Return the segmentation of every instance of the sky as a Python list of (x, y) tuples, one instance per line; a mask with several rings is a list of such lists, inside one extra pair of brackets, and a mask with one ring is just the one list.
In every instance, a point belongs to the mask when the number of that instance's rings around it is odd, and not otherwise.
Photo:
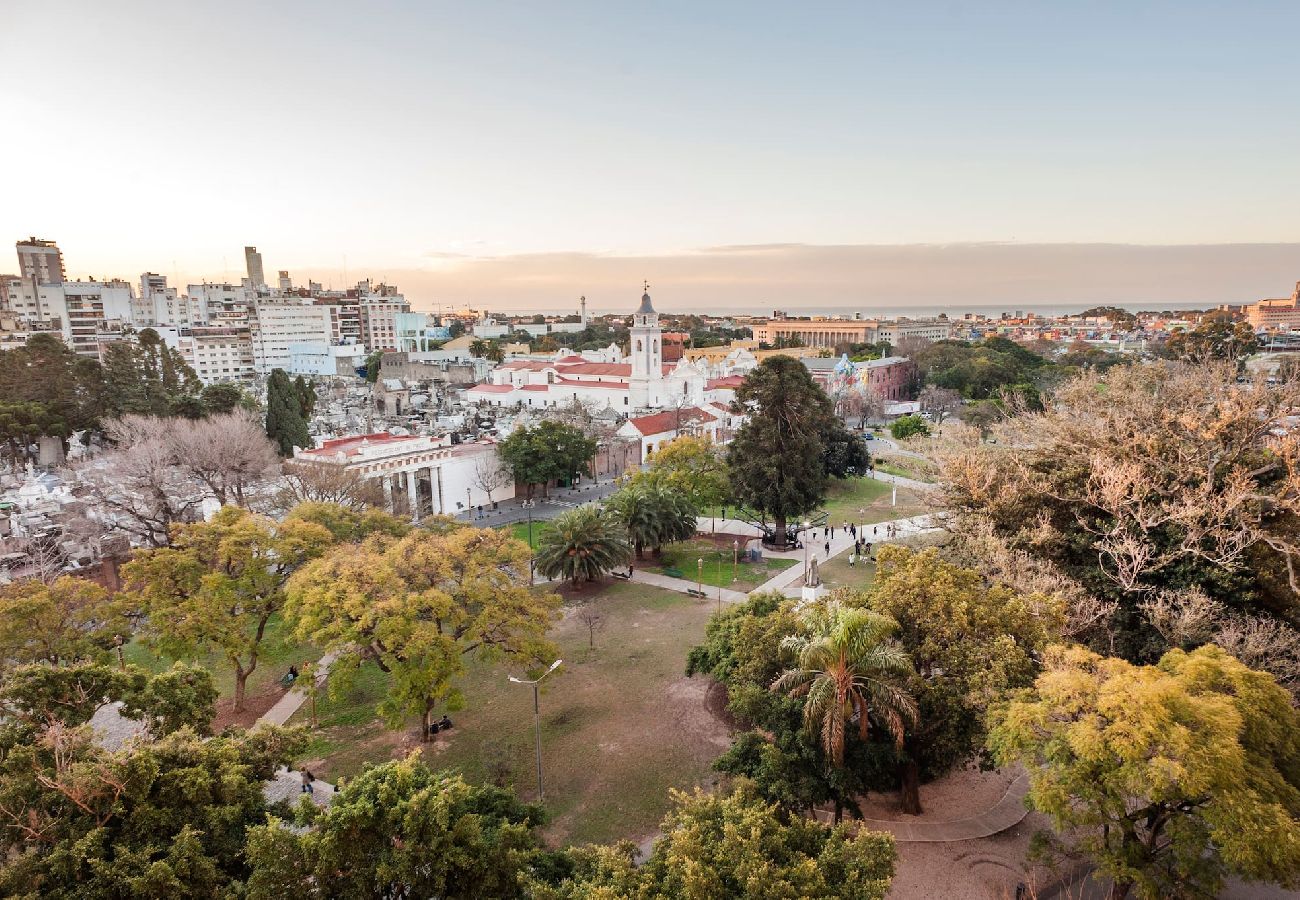
[(1213, 304), (1288, 295), (1300, 276), (1300, 92), (1295, 50), (1300, 4), (1164, 2), (672, 3), (186, 2), (139, 0), (0, 1), (0, 172), (0, 234), (57, 239), (73, 277), (128, 277), (155, 270), (178, 282), (239, 277), (245, 243), (261, 248), (266, 268), (339, 286), (365, 276), (395, 281), (418, 307), (571, 308), (582, 293), (597, 310), (633, 306), (647, 278), (661, 309), (888, 309), (1114, 303)]

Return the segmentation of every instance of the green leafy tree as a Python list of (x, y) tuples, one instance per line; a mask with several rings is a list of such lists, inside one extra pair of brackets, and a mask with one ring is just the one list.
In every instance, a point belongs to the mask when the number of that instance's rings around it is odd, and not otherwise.
[(576, 589), (580, 581), (596, 581), (615, 568), (626, 564), (631, 554), (625, 530), (609, 516), (590, 506), (583, 506), (563, 513), (551, 521), (539, 539), (536, 557), (537, 570), (547, 578), (567, 578)]
[(712, 506), (722, 506), (731, 496), (731, 476), (727, 470), (727, 454), (720, 446), (704, 437), (682, 436), (663, 445), (650, 460), (650, 476), (689, 498), (697, 510), (704, 510)]
[(43, 434), (66, 441), (75, 431), (96, 428), (99, 416), (104, 408), (102, 369), (98, 361), (78, 355), (55, 334), (42, 333), (31, 335), (23, 346), (0, 352), (0, 438), (10, 443), (10, 452), (16, 459), (26, 453), (27, 445)]
[(368, 384), (376, 384), (380, 376), (382, 361), (382, 353), (378, 351), (374, 351), (366, 357), (365, 368), (365, 379)]
[(48, 584), (32, 579), (0, 586), (0, 658), (9, 663), (44, 662), (57, 665), (76, 660), (91, 660), (105, 657), (118, 640), (130, 634), (130, 624), (120, 603), (113, 602), (105, 589), (87, 579), (63, 576)]
[(331, 533), (321, 525), (292, 517), (280, 523), (239, 508), (224, 506), (210, 521), (175, 527), (170, 547), (141, 551), (122, 571), (145, 615), (144, 637), (160, 653), (175, 659), (197, 659), (210, 652), (220, 652), (233, 671), (235, 682), (234, 708), (242, 711), (248, 677), (257, 669), (267, 624), (285, 605), (285, 583), (304, 564), (323, 553), (332, 542)]
[(710, 900), (727, 897), (768, 898), (852, 898), (856, 900), (880, 900), (885, 897), (893, 877), (896, 854), (892, 835), (841, 826), (831, 828), (801, 817), (788, 817), (743, 788), (727, 796), (673, 791), (673, 807), (662, 823), (663, 832), (643, 867), (633, 864), (633, 846), (580, 848), (571, 852), (575, 873), (555, 888), (534, 889), (539, 900), (597, 897), (654, 900)]
[(591, 461), (597, 452), (598, 442), (578, 427), (553, 420), (543, 420), (535, 426), (518, 428), (498, 445), (498, 452), (502, 462), (516, 480), (527, 485), (527, 496), (531, 499), (534, 485), (542, 485), (544, 494), (551, 481), (572, 478), (579, 474), (589, 474)]
[(686, 496), (666, 485), (652, 480), (630, 482), (606, 499), (606, 511), (626, 530), (627, 538), (635, 550), (637, 559), (642, 559), (647, 546), (658, 556), (665, 544), (686, 540), (695, 535), (697, 521), (696, 507)]
[(731, 443), (727, 457), (733, 497), (749, 508), (774, 518), (776, 545), (785, 545), (787, 522), (814, 509), (824, 500), (827, 482), (823, 456), (825, 451), (823, 436), (833, 420), (833, 405), (799, 360), (785, 356), (770, 356), (748, 374), (736, 393), (736, 407), (749, 416)]
[(845, 606), (836, 598), (809, 608), (806, 613), (808, 633), (785, 638), (781, 648), (794, 659), (794, 665), (773, 682), (771, 690), (804, 699), (804, 726), (810, 734), (817, 734), (833, 766), (843, 766), (847, 730), (854, 717), (857, 721), (859, 741), (866, 742), (870, 735), (870, 722), (874, 716), (901, 749), (906, 726), (916, 720), (916, 703), (907, 689), (907, 679), (913, 669), (905, 652), (891, 637), (898, 627), (892, 618), (863, 609)]
[(924, 419), (916, 415), (907, 415), (897, 418), (890, 426), (891, 435), (896, 439), (901, 440), (916, 436), (925, 436), (929, 434), (929, 429)]
[(302, 375), (298, 375), (294, 380), (294, 393), (298, 400), (300, 411), (305, 421), (309, 421), (314, 411), (317, 398), (313, 383)]
[(823, 450), (822, 463), (827, 476), (841, 479), (866, 476), (870, 468), (870, 454), (862, 437), (847, 428), (840, 419), (834, 418), (823, 433)]
[(1259, 351), (1260, 344), (1254, 331), (1247, 321), (1235, 321), (1230, 313), (1209, 313), (1193, 330), (1173, 333), (1162, 347), (1162, 355), (1181, 360), (1198, 361), (1209, 359), (1238, 361)]
[(651, 477), (687, 497), (698, 511), (726, 503), (730, 495), (730, 483), (725, 451), (706, 437), (681, 436), (660, 447), (651, 459), (648, 472), (637, 477)]
[(178, 408), (189, 409), (188, 400), (198, 398), (203, 386), (178, 350), (168, 347), (154, 329), (144, 328), (133, 339), (111, 342), (102, 353), (103, 393), (107, 412), (117, 415), (132, 414), (166, 416), (175, 414)]
[(508, 659), (526, 666), (555, 658), (546, 634), (559, 607), (559, 596), (532, 592), (528, 580), (531, 552), (525, 544), (493, 529), (458, 528), (443, 534), (418, 529), (397, 540), (376, 535), (360, 545), (342, 545), (307, 565), (290, 580), (285, 613), (298, 638), (341, 654), (331, 671), (331, 690), (339, 689), (364, 661), (370, 660), (391, 676), (379, 712), (394, 729), (412, 715), (420, 716), (425, 741), (433, 711), (441, 702), (458, 709), (463, 699), (455, 683), (469, 655)]
[(256, 404), (243, 390), (239, 385), (229, 382), (221, 382), (204, 386), (199, 397), (203, 413), (207, 416), (228, 414), (238, 409), (255, 409)]
[(372, 897), (507, 898), (524, 896), (522, 878), (535, 867), (543, 853), (533, 828), (543, 821), (542, 809), (521, 804), (512, 794), (492, 786), (471, 786), (456, 774), (431, 772), (415, 752), (405, 759), (368, 768), (333, 796), (330, 807), (312, 818), (310, 830), (289, 830), (278, 822), (252, 828), (247, 850), (253, 871), (247, 889), (252, 900), (305, 900), (316, 897)]
[(0, 817), (7, 826), (0, 830), (0, 890), (5, 896), (63, 898), (102, 897), (162, 898), (223, 896), (251, 874), (245, 851), (247, 830), (267, 820), (262, 784), (303, 747), (303, 739), (273, 727), (203, 739), (187, 728), (116, 753), (97, 744), (87, 728), (38, 727), (10, 722), (0, 729)]
[(910, 659), (913, 671), (907, 687), (917, 704), (918, 718), (905, 735), (901, 783), (903, 812), (920, 814), (920, 778), (933, 778), (968, 760), (985, 743), (984, 715), (989, 705), (1003, 698), (1010, 690), (1029, 686), (1038, 672), (1037, 657), (1049, 641), (1058, 637), (1064, 622), (1060, 603), (1042, 595), (1023, 595), (1003, 585), (989, 586), (979, 572), (945, 562), (934, 548), (918, 552), (899, 546), (885, 546), (878, 555), (876, 577), (867, 600), (869, 608), (899, 623), (895, 636)]
[[(312, 501), (296, 504), (285, 519), (316, 524), (328, 531), (334, 542), (358, 542), (373, 534), (401, 537), (409, 533), (412, 527), (409, 521), (373, 507), (358, 508), (329, 502)], [(441, 530), (437, 517), (430, 517), (425, 519), (425, 526)]]
[(186, 727), (202, 735), (209, 732), (218, 694), (210, 672), (203, 668), (180, 664), (154, 675), (135, 665), (121, 666), (84, 662), (66, 665), (30, 664), (11, 669), (0, 684), (0, 705), (6, 721), (19, 729), (19, 736), (32, 738), (55, 723), (73, 729), (88, 723), (98, 709), (108, 702), (121, 701), (120, 713), (127, 718), (141, 720), (150, 736), (158, 738)]
[(308, 428), (308, 421), (303, 412), (302, 399), (286, 372), (278, 368), (273, 370), (268, 381), (267, 398), (266, 433), (277, 446), (282, 457), (292, 457), (294, 447), (311, 448), (313, 444)]
[(1029, 799), (1113, 881), (1112, 899), (1121, 900), (1131, 892), (1149, 900), (1175, 896), (1216, 896), (1227, 874), (1291, 886), (1300, 882), (1300, 715), (1269, 674), (1253, 671), (1212, 644), (1188, 653), (1172, 650), (1155, 666), (1135, 666), (1120, 659), (1100, 657), (1081, 647), (1053, 647), (1046, 655), (1044, 671), (1031, 691), (994, 711), (989, 743), (1000, 764), (1022, 763), (1031, 775)]

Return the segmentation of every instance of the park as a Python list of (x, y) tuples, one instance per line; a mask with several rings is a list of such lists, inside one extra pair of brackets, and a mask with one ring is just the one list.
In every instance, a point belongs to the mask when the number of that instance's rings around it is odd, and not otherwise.
[[(1256, 420), (1279, 386), (1239, 387), (1228, 370), (1128, 368), (1075, 380), (1058, 389), (1058, 407), (1006, 415), (992, 439), (968, 424), (872, 442), (847, 429), (797, 360), (775, 356), (737, 390), (751, 415), (728, 447), (685, 435), (587, 502), (557, 502), (501, 527), (433, 515), (416, 524), (359, 503), (301, 502), (280, 519), (230, 504), (205, 521), (174, 525), (168, 544), (134, 553), (117, 596), (68, 578), (5, 589), (8, 657), (22, 661), (3, 683), (16, 747), (52, 747), (0, 774), (14, 795), (38, 801), (66, 847), (96, 821), (124, 845), (143, 839), (139, 821), (164, 819), (178, 830), (170, 871), (180, 883), (201, 859), (263, 897), (347, 878), (390, 887), (394, 865), (432, 892), (540, 897), (676, 895), (696, 871), (710, 873), (698, 896), (743, 896), (746, 865), (759, 853), (798, 896), (1160, 896), (1191, 878), (1221, 898), (1261, 896), (1293, 878), (1296, 670), (1287, 667), (1288, 632), (1264, 613), (1285, 588), (1273, 577), (1247, 584), (1247, 612), (1210, 593), (1227, 568), (1152, 536), (1152, 547), (1108, 543), (1077, 524), (1076, 508), (1123, 522), (1130, 508), (1072, 473), (1113, 464), (1110, 483), (1183, 515), (1212, 490), (1214, 511), (1275, 452)], [(1198, 487), (1168, 479), (1166, 464), (1200, 448), (1174, 425), (1210, 396), (1225, 422), (1214, 458), (1241, 457), (1231, 477)], [(1198, 541), (1224, 540), (1223, 552), (1278, 543), (1267, 524), (1244, 515)], [(1161, 422), (1169, 441), (1141, 472), (1115, 437)], [(1156, 584), (1172, 562), (1202, 579), (1176, 593), (1118, 581), (1119, 560)], [(69, 851), (114, 883), (141, 878), (130, 856), (107, 862), (85, 842)], [(62, 876), (37, 849), (6, 875), (54, 886)], [(592, 450), (576, 429), (552, 471), (579, 472)], [(1264, 859), (1225, 838), (1248, 832), (1278, 849)], [(1208, 835), (1190, 851), (1162, 839), (1170, 826)], [(240, 826), (193, 836), (192, 811)], [(1244, 766), (1259, 789), (1238, 803), (1234, 777)], [(1279, 506), (1295, 502), (1281, 482), (1260, 480)], [(756, 844), (732, 854), (727, 839), (740, 825)], [(174, 766), (191, 787), (183, 798), (167, 789)], [(1192, 779), (1168, 778), (1152, 748)], [(780, 421), (794, 410), (810, 428), (791, 432)], [(233, 795), (206, 790), (212, 779), (242, 787)], [(1139, 793), (1137, 812), (1113, 800)]]

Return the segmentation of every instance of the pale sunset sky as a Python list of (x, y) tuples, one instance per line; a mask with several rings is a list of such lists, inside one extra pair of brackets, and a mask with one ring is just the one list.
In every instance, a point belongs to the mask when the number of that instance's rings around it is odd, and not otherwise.
[[(554, 3), (326, 2), (155, 2), (151, 0), (0, 1), (1, 241), (34, 235), (58, 240), (72, 277), (137, 277), (151, 269), (180, 282), (239, 278), (244, 244), (261, 248), (268, 277), (279, 269), (337, 286), (365, 277), (395, 281), (418, 308), (571, 309), (582, 293), (598, 311), (631, 308), (646, 277), (662, 310), (861, 309), (866, 312), (1111, 303), (1204, 305), (1289, 295), (1300, 274), (1300, 4), (1284, 2)], [(11, 251), (0, 249), (0, 274), (17, 268)]]

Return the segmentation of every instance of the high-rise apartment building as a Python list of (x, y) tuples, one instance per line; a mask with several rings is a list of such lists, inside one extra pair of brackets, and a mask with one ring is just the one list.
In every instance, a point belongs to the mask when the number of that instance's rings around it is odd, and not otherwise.
[(266, 286), (262, 257), (255, 246), (246, 246), (244, 250), (246, 263), (247, 275), (254, 289)]
[(293, 290), (292, 280), (287, 270), (280, 270), (278, 273), (278, 287), (281, 292), (289, 293)]
[(27, 240), (15, 242), (20, 268), (20, 277), (36, 284), (57, 284), (66, 281), (66, 273), (62, 256), (57, 244), (53, 241), (31, 237)]
[(253, 360), (257, 374), (269, 374), (274, 367), (288, 370), (290, 363), (290, 345), (316, 343), (330, 344), (334, 328), (329, 307), (292, 302), (257, 301), (252, 307), (250, 319)]

